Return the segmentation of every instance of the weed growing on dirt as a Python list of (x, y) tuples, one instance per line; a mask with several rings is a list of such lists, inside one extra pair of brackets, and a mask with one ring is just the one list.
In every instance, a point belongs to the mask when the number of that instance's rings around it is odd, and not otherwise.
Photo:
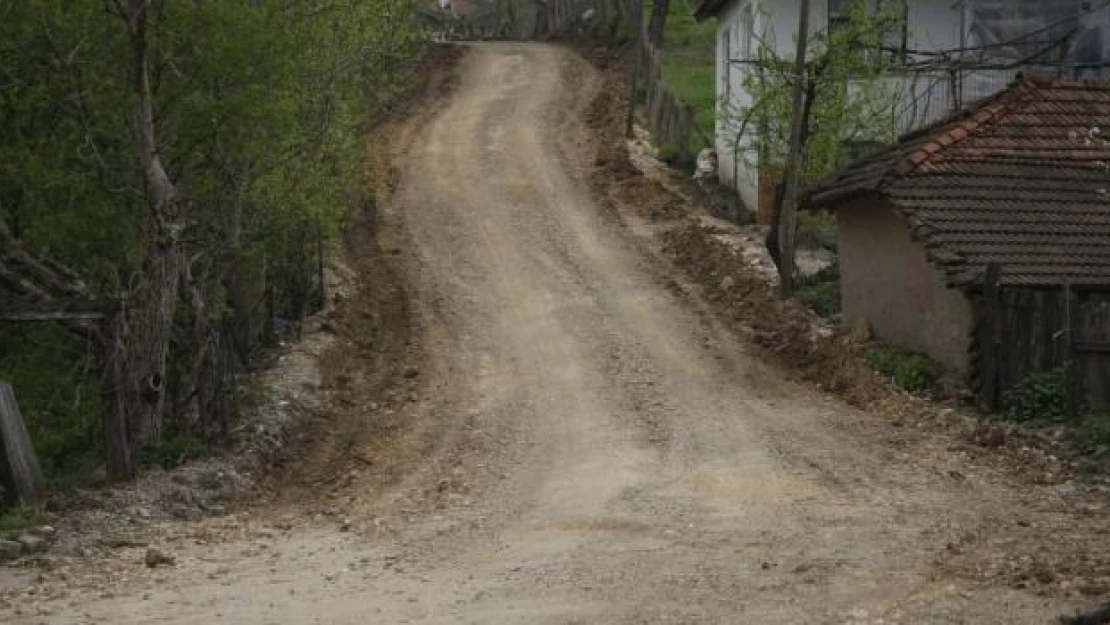
[(899, 345), (881, 345), (868, 348), (864, 353), (864, 359), (872, 367), (884, 375), (888, 376), (900, 387), (907, 391), (920, 394), (932, 390), (943, 373), (941, 365), (923, 353)]
[(1084, 453), (1097, 458), (1103, 458), (1110, 457), (1110, 414), (1090, 414), (1080, 417), (1077, 427), (1077, 435), (1081, 446)]
[(700, 23), (696, 20), (689, 5), (682, 3), (671, 3), (661, 48), (664, 74), (675, 95), (692, 107), (698, 126), (711, 132), (714, 126), (717, 102), (715, 91), (716, 79), (716, 48), (715, 21)]
[(836, 252), (838, 248), (837, 232), (835, 217), (825, 211), (801, 211), (798, 216), (797, 247), (804, 249), (824, 249)]
[(797, 286), (794, 297), (814, 312), (823, 317), (831, 317), (841, 312), (841, 299), (839, 267), (838, 263), (834, 263), (812, 275), (801, 277), (797, 282)]
[(675, 143), (666, 143), (658, 147), (657, 154), (659, 160), (670, 165), (674, 165), (678, 160), (681, 154), (681, 150)]
[(1004, 394), (1002, 417), (1017, 422), (1058, 422), (1063, 420), (1068, 413), (1067, 377), (1063, 369), (1056, 369), (1051, 371), (1035, 373), (1028, 376)]
[(24, 529), (36, 525), (41, 524), (43, 520), (41, 512), (35, 508), (30, 506), (18, 506), (7, 509), (0, 509), (0, 537), (15, 534)]

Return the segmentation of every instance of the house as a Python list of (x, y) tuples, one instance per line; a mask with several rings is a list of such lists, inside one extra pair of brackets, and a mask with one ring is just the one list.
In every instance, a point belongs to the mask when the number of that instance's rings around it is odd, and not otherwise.
[[(885, 80), (893, 93), (889, 115), (897, 135), (942, 119), (966, 104), (1005, 88), (1019, 69), (1034, 69), (1039, 73), (1056, 75), (1065, 70), (1070, 78), (1101, 76), (1106, 72), (1090, 69), (1090, 64), (1110, 60), (1110, 12), (1106, 4), (1080, 0), (828, 0), (811, 0), (810, 38), (845, 24), (854, 1), (862, 1), (873, 10), (881, 2), (903, 16), (904, 28), (885, 44), (891, 49), (900, 50), (901, 68)], [(721, 182), (736, 187), (745, 204), (762, 216), (768, 215), (773, 189), (769, 175), (760, 176), (755, 140), (757, 129), (740, 121), (754, 100), (744, 85), (751, 72), (762, 71), (750, 62), (760, 44), (784, 61), (793, 58), (801, 0), (701, 0), (694, 15), (699, 20), (717, 19), (716, 94), (719, 105), (715, 134)]]
[[(1089, 406), (1105, 409), (1110, 405), (1110, 84), (1027, 78), (956, 115), (902, 137), (898, 143), (848, 166), (807, 192), (802, 207), (832, 211), (837, 218), (843, 315), (846, 325), (867, 324), (878, 338), (921, 350), (954, 371), (966, 375), (988, 406), (1030, 374), (1072, 364)], [(996, 284), (987, 277), (992, 263), (1001, 274)]]

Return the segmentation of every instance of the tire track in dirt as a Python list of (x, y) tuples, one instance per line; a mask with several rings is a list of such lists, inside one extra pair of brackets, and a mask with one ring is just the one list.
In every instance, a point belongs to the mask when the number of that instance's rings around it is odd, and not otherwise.
[[(912, 455), (889, 449), (885, 424), (796, 382), (734, 336), (651, 250), (653, 245), (630, 233), (589, 184), (598, 135), (583, 122), (605, 79), (573, 51), (550, 45), (501, 43), (471, 46), (459, 69), (458, 86), (440, 106), (406, 130), (396, 161), (395, 189), (377, 217), (387, 228), (385, 248), (412, 246), (399, 255), (422, 357), (415, 387), (392, 422), (398, 431), (383, 447), (354, 410), (329, 449), (359, 448), (380, 467), (310, 500), (313, 507), (328, 501), (333, 512), (273, 531), (262, 510), (243, 521), (262, 528), (231, 543), (180, 545), (177, 568), (153, 572), (125, 596), (91, 598), (47, 617), (14, 622), (333, 623), (1043, 623), (1077, 605), (1068, 599), (951, 575), (935, 563), (946, 545), (994, 518), (1028, 516), (1024, 494), (974, 466), (961, 467), (965, 480), (950, 478), (954, 460), (923, 444)], [(312, 466), (331, 466), (326, 451)], [(380, 372), (355, 369), (372, 382)]]

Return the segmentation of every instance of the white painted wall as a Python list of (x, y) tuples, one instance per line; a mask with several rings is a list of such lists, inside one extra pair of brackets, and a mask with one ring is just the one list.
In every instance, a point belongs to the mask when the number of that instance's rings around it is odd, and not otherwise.
[[(732, 115), (717, 114), (716, 143), (721, 182), (738, 188), (741, 197), (750, 209), (756, 210), (759, 205), (758, 170), (755, 153), (745, 152), (737, 160), (734, 156), (739, 123), (734, 117), (752, 105), (752, 96), (742, 88), (747, 68), (741, 64), (727, 62), (727, 58), (742, 59), (741, 53), (750, 39), (752, 49), (759, 44), (754, 40), (757, 36), (772, 44), (779, 57), (788, 59), (793, 58), (800, 0), (734, 0), (720, 13), (717, 34), (717, 99), (723, 111), (733, 111)], [(960, 10), (954, 7), (956, 0), (909, 0), (908, 15), (909, 32), (908, 47), (919, 50), (946, 50), (960, 47)], [(810, 32), (827, 27), (828, 0), (811, 0)], [(911, 93), (907, 84), (904, 92), (907, 99)], [(749, 14), (754, 14), (754, 20), (747, 19)], [(750, 138), (742, 143), (751, 144)]]
[[(758, 184), (753, 167), (738, 167), (735, 145), (738, 128), (728, 111), (736, 112), (745, 110), (752, 105), (751, 95), (743, 87), (748, 68), (740, 64), (729, 63), (729, 59), (743, 59), (747, 51), (756, 45), (755, 35), (763, 29), (762, 21), (765, 17), (758, 13), (754, 0), (743, 0), (732, 3), (720, 16), (717, 33), (717, 84), (716, 97), (719, 104), (716, 127), (716, 144), (719, 174), (723, 183), (736, 187), (745, 203), (753, 210), (758, 200)], [(740, 155), (740, 160), (744, 161), (745, 155)]]

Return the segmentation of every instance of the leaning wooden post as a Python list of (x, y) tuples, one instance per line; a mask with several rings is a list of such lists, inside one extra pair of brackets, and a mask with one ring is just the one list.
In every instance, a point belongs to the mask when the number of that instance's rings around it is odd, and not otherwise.
[(101, 367), (103, 373), (101, 381), (101, 398), (105, 435), (107, 476), (110, 482), (126, 482), (133, 481), (136, 475), (131, 446), (131, 437), (129, 432), (125, 394), (128, 382), (121, 341), (122, 310), (117, 310), (104, 321), (104, 340)]
[(29, 435), (27, 431), (17, 404), (13, 388), (6, 382), (0, 379), (0, 482), (4, 486), (9, 503), (37, 504), (45, 497), (45, 481)]

